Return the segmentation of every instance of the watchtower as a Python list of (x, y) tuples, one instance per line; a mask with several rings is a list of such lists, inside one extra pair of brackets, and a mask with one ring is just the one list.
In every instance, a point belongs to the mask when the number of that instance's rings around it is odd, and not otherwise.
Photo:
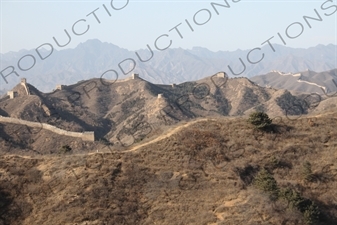
[(217, 72), (217, 77), (224, 78), (226, 77), (226, 73), (224, 72), (219, 72), (218, 74)]
[(139, 74), (137, 74), (133, 73), (132, 75), (132, 79), (139, 79)]
[(56, 90), (63, 90), (64, 86), (62, 85), (56, 85)]
[(10, 98), (11, 99), (15, 99), (13, 98), (17, 97), (17, 92), (15, 91), (8, 91), (7, 94)]

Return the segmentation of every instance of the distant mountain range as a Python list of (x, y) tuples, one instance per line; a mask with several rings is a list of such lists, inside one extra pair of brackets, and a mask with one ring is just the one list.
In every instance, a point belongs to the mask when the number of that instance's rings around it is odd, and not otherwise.
[[(118, 79), (124, 79), (132, 73), (124, 75), (119, 67), (119, 63), (123, 62), (120, 66), (126, 72), (133, 68), (134, 62), (126, 59), (130, 58), (134, 59), (136, 64), (135, 68), (132, 72), (141, 74), (142, 77), (152, 83), (162, 84), (181, 83), (187, 81), (202, 79), (210, 74), (214, 74), (220, 71), (225, 71), (231, 77), (233, 77), (228, 67), (229, 65), (235, 73), (239, 73), (243, 71), (243, 67), (239, 59), (240, 57), (245, 63), (248, 54), (250, 50), (223, 51), (213, 52), (205, 48), (195, 47), (191, 50), (177, 49), (169, 49), (162, 51), (155, 51), (152, 59), (149, 50), (130, 51), (108, 43), (104, 43), (95, 39), (79, 44), (75, 49), (67, 49), (59, 51), (54, 50), (52, 54), (43, 61), (39, 59), (35, 50), (22, 50), (18, 52), (12, 52), (1, 55), (1, 70), (9, 66), (13, 66), (17, 68), (18, 61), (25, 55), (30, 54), (36, 57), (36, 63), (33, 68), (25, 72), (16, 69), (20, 76), (19, 78), (13, 74), (7, 77), (9, 84), (6, 84), (1, 77), (1, 85), (0, 89), (3, 92), (12, 88), (17, 84), (20, 78), (25, 77), (39, 89), (45, 92), (49, 92), (53, 90), (57, 84), (69, 84), (88, 79), (95, 78), (99, 78), (102, 74), (108, 70), (114, 70), (118, 72)], [(269, 45), (263, 46), (259, 52), (252, 53), (252, 59), (257, 61), (261, 54), (265, 54), (264, 59), (260, 62), (256, 64), (252, 64), (246, 63), (246, 70), (238, 76), (252, 77), (256, 75), (265, 74), (273, 70), (292, 72), (304, 71), (308, 69), (319, 72), (337, 68), (335, 50), (337, 46), (331, 44), (326, 46), (320, 45), (306, 49), (301, 49), (285, 47), (281, 45), (273, 44), (274, 52)], [(32, 65), (31, 61), (28, 57), (21, 61), (22, 68), (28, 68)], [(111, 73), (107, 73), (105, 78), (116, 79)], [(41, 54), (48, 55), (49, 50), (41, 50)], [(142, 60), (148, 62), (141, 62), (136, 55), (136, 51)]]

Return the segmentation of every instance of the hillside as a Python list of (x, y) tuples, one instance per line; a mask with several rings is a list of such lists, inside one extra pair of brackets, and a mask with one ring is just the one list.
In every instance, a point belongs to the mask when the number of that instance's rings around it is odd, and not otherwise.
[[(276, 200), (269, 197), (269, 193), (261, 190), (255, 181), (264, 168), (274, 177), (281, 192), (287, 190), (299, 193), (298, 199), (303, 199), (302, 204), (314, 203), (320, 213), (316, 224), (337, 224), (336, 178), (337, 173), (336, 156), (336, 138), (337, 113), (312, 118), (315, 124), (309, 125), (306, 118), (290, 120), (285, 117), (274, 118), (272, 129), (268, 132), (254, 130), (247, 122), (245, 118), (210, 118), (178, 123), (173, 127), (158, 133), (151, 141), (142, 142), (123, 151), (117, 151), (113, 147), (102, 145), (97, 147), (99, 153), (49, 155), (39, 156), (25, 156), (6, 154), (0, 155), (0, 170), (1, 174), (0, 193), (2, 203), (0, 207), (0, 220), (2, 224), (66, 224), (70, 225), (123, 224), (204, 224), (212, 225), (229, 224), (305, 224), (305, 213), (296, 208), (292, 208), (280, 197)], [(311, 163), (310, 174), (306, 169), (305, 162)]]
[[(301, 224), (329, 225), (337, 223), (337, 173), (336, 154), (337, 98), (333, 95), (306, 94), (295, 91), (262, 87), (246, 78), (229, 78), (221, 72), (197, 81), (171, 85), (153, 84), (136, 75), (132, 78), (117, 81), (94, 79), (82, 81), (72, 85), (65, 85), (50, 93), (43, 93), (24, 79), (12, 89), (12, 97), (6, 96), (0, 99), (0, 224), (20, 225), (43, 224), (49, 225), (162, 224), (200, 224), (205, 225), (244, 224), (279, 224), (286, 225)], [(247, 121), (247, 115), (255, 111), (264, 111), (272, 118), (272, 125), (264, 130), (255, 129)], [(77, 136), (69, 136), (68, 131), (78, 132), (95, 131), (95, 140), (87, 140)]]
[[(176, 124), (181, 121), (186, 121), (196, 118), (213, 116), (235, 116), (246, 115), (255, 110), (263, 111), (274, 117), (288, 115), (300, 115), (310, 113), (322, 103), (328, 100), (323, 97), (313, 95), (311, 96), (286, 91), (260, 87), (246, 78), (229, 78), (222, 72), (198, 81), (172, 85), (163, 85), (153, 84), (139, 77), (117, 81), (93, 79), (66, 86), (49, 93), (43, 93), (27, 82), (27, 88), (31, 91), (28, 96), (23, 85), (19, 84), (12, 90), (17, 95), (12, 99), (8, 97), (0, 99), (0, 116), (16, 118), (23, 120), (49, 124), (66, 131), (79, 132), (95, 132), (95, 140), (103, 140), (112, 144), (117, 148), (123, 148), (150, 137), (163, 127)], [(28, 131), (32, 144), (42, 133), (38, 135)], [(44, 152), (44, 145), (35, 145), (35, 151)], [(8, 136), (12, 136), (13, 130), (8, 130)]]
[(272, 87), (278, 89), (285, 89), (291, 91), (295, 91), (305, 93), (316, 93), (322, 95), (327, 95), (331, 96), (332, 94), (336, 93), (337, 89), (337, 69), (327, 70), (329, 71), (317, 72), (308, 70), (306, 71), (294, 73), (285, 73), (278, 71), (273, 71), (263, 75), (259, 75), (251, 78), (252, 81), (263, 87)]

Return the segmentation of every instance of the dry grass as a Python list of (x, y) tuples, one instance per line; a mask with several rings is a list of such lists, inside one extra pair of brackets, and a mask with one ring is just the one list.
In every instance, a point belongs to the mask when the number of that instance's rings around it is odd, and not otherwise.
[[(247, 122), (245, 118), (207, 120), (194, 123), (174, 132), (163, 130), (166, 138), (151, 137), (152, 142), (129, 152), (119, 152), (112, 149), (112, 153), (46, 155), (33, 158), (4, 154), (0, 158), (1, 181), (0, 186), (0, 224), (169, 224), (303, 224), (303, 216), (300, 212), (287, 210), (283, 201), (272, 202), (267, 195), (253, 186), (252, 182), (257, 173), (264, 167), (271, 172), (280, 188), (292, 188), (317, 204), (322, 212), (321, 220), (318, 224), (337, 224), (336, 195), (337, 197), (336, 130), (337, 120), (335, 115), (312, 118), (315, 125), (311, 126), (305, 117), (293, 121), (283, 118), (274, 119), (272, 129), (265, 131), (254, 130)], [(310, 162), (313, 177), (310, 181), (303, 179), (303, 163), (306, 161)], [(97, 145), (101, 152), (109, 152), (105, 146)]]

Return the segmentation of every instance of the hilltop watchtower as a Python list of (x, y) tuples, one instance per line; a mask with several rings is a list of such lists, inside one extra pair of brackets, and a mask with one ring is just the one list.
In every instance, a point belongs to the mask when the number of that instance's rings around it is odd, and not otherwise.
[(132, 79), (139, 79), (139, 74), (137, 74), (133, 73), (132, 75)]
[(27, 83), (27, 82), (26, 78), (21, 78), (21, 83), (22, 85), (26, 85)]
[(226, 73), (224, 72), (220, 72), (216, 74), (218, 76), (216, 77), (225, 78), (226, 77)]
[(64, 88), (64, 86), (62, 85), (56, 85), (56, 90), (63, 90)]

